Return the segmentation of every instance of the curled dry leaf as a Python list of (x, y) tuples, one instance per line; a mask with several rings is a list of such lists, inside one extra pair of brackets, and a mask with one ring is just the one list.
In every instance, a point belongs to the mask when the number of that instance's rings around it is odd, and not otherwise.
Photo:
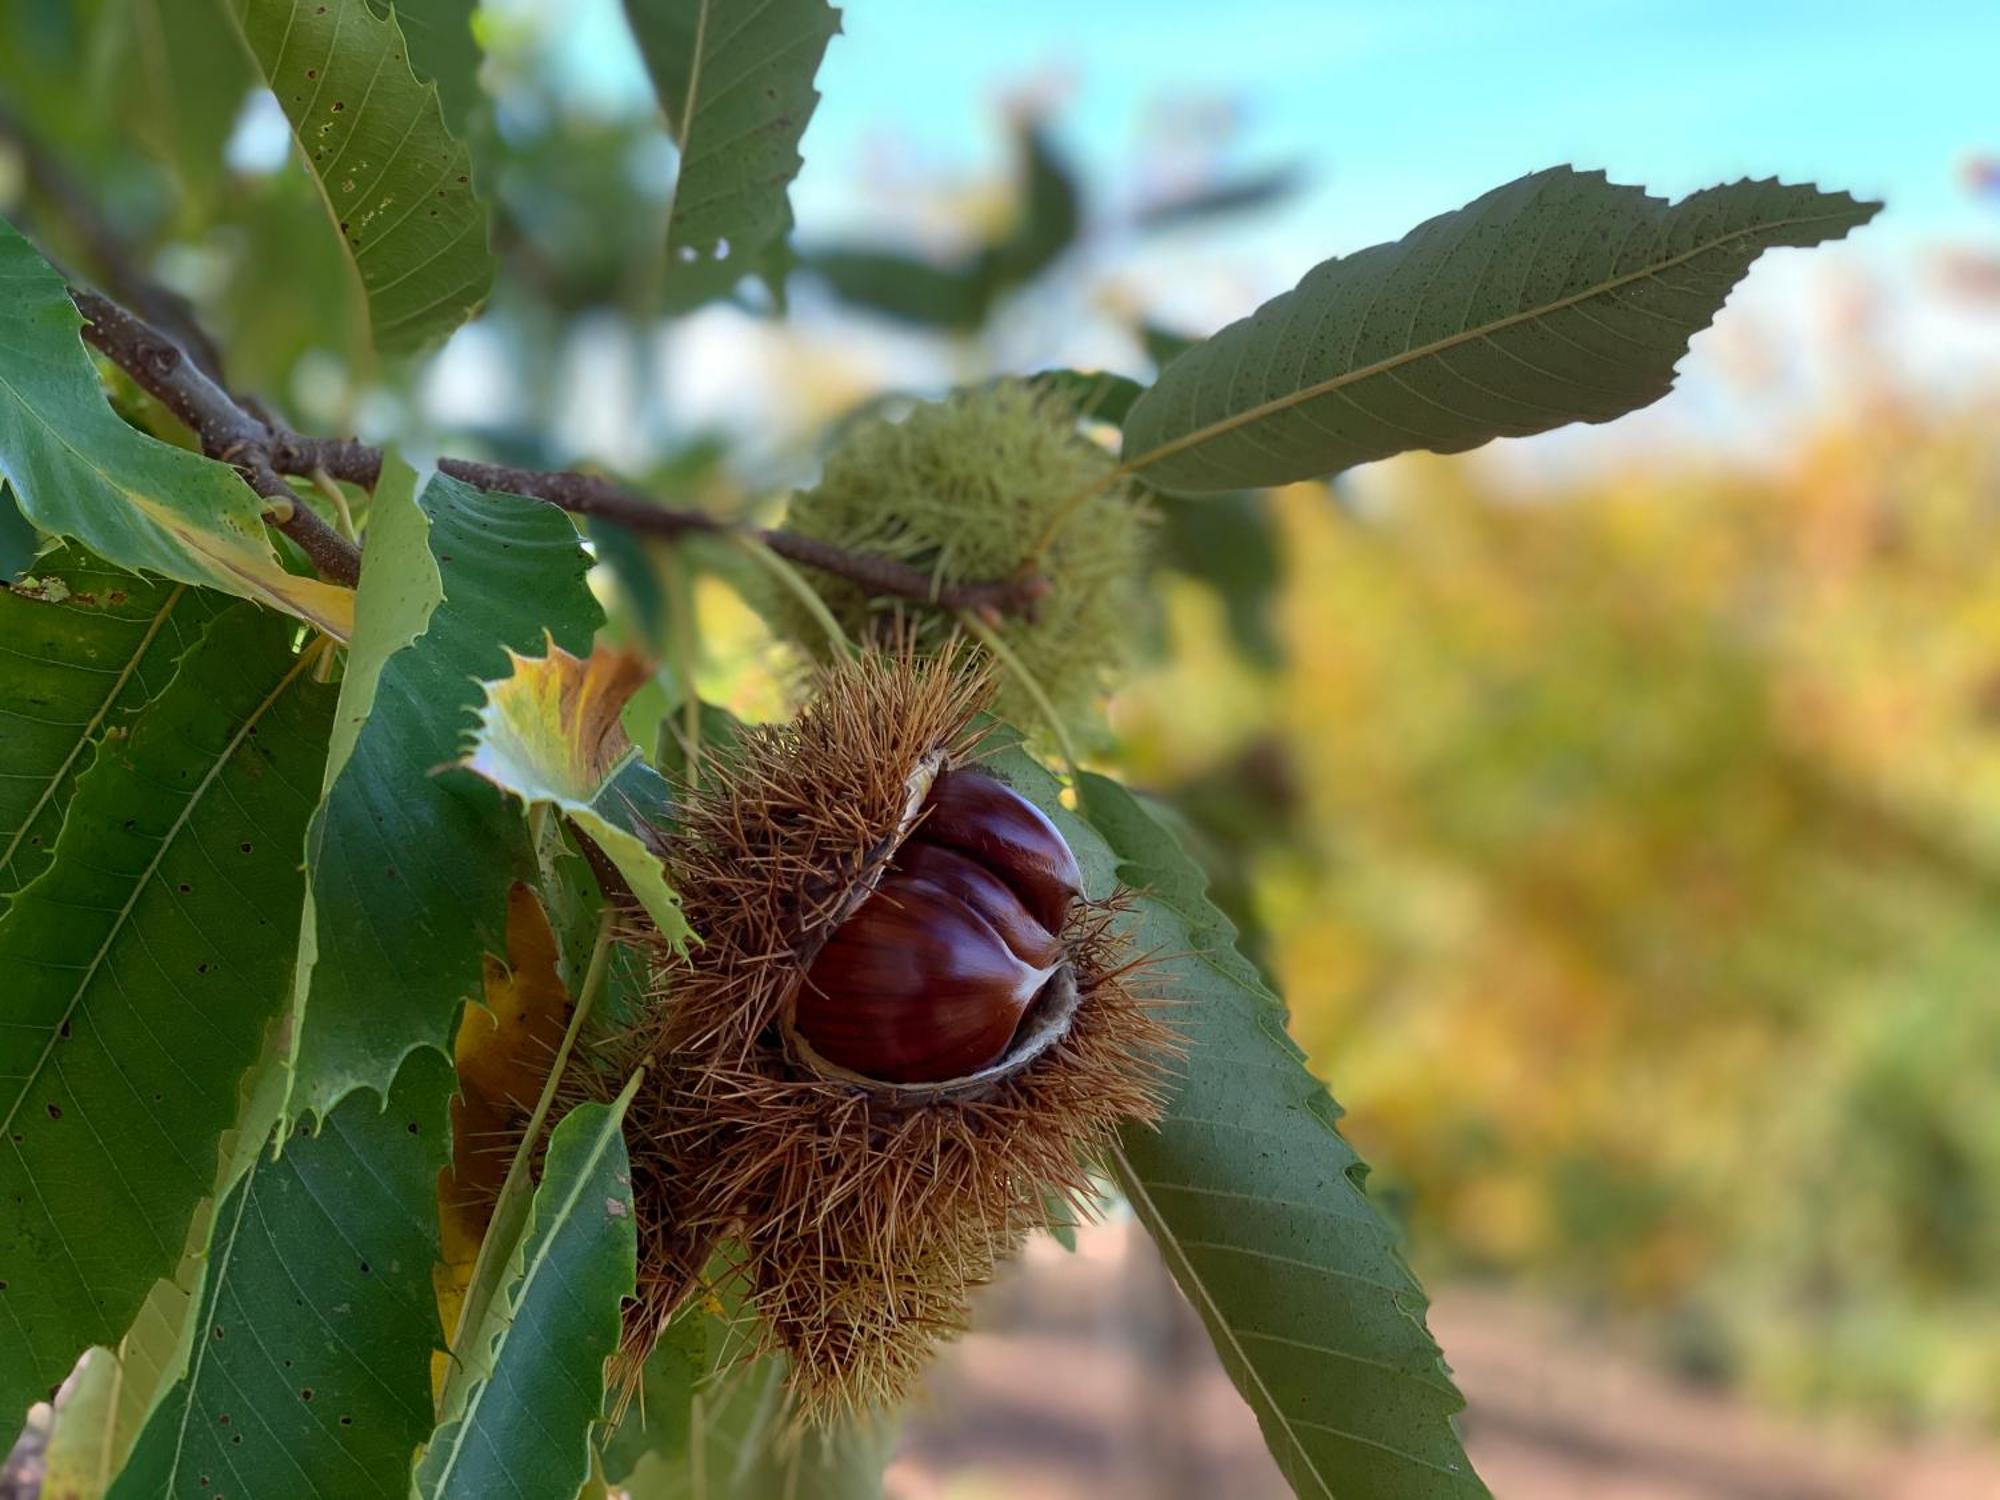
[[(451, 1103), (452, 1160), (437, 1179), (441, 1261), (433, 1270), (440, 1317), (448, 1345), (454, 1340), (475, 1263), (523, 1124), (531, 1112), (565, 1028), (570, 1000), (559, 970), (559, 944), (538, 898), (527, 885), (516, 883), (507, 897), (507, 961), (486, 958), (481, 1003), (466, 1007), (453, 1048), (460, 1090)], [(441, 1389), (450, 1357), (440, 1350), (433, 1358), (433, 1388)]]
[(527, 803), (556, 806), (602, 848), (624, 877), (664, 939), (678, 948), (689, 932), (651, 841), (651, 828), (664, 820), (669, 797), (665, 781), (646, 763), (623, 729), (618, 715), (648, 676), (646, 666), (633, 655), (598, 644), (587, 659), (570, 654), (549, 640), (542, 658), (509, 652), (511, 675), (481, 684), (487, 694), (472, 744), (460, 764)]

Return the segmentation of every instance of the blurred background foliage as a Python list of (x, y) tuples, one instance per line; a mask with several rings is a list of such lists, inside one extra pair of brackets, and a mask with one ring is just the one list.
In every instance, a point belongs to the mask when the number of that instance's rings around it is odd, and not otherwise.
[[(2000, 1427), (2000, 390), (1942, 407), (1896, 388), (1857, 287), (1826, 316), (1845, 330), (1839, 397), (1811, 423), (1747, 459), (1657, 449), (1576, 475), (1525, 481), (1481, 457), (1402, 460), (1340, 483), (1162, 506), (1147, 668), (1112, 704), (1107, 764), (1172, 807), (1292, 1008), (1295, 1032), (1351, 1111), (1350, 1128), (1427, 1277), (1508, 1278), (1611, 1317), (1643, 1319), (1682, 1365), (1786, 1403), (1845, 1405), (1885, 1419)], [(228, 49), (188, 45), (181, 0), (6, 0), (0, 7), (0, 83), (104, 212), (96, 227), (21, 150), (0, 147), (0, 204), (62, 257), (118, 290), (120, 252), (188, 298), (225, 352), (231, 378), (301, 426), (537, 464), (601, 463), (674, 502), (770, 519), (842, 419), (905, 396), (1021, 370), (1039, 332), (1082, 319), (1125, 371), (1144, 375), (1180, 347), (1113, 267), (1131, 244), (1276, 206), (1301, 179), (1292, 165), (1201, 154), (1197, 171), (1134, 171), (1162, 187), (1135, 201), (1096, 202), (1065, 159), (1046, 99), (1025, 93), (1001, 113), (1012, 166), (994, 179), (921, 181), (882, 195), (879, 233), (817, 237), (808, 221), (783, 292), (746, 284), (733, 307), (670, 326), (659, 293), (671, 148), (645, 110), (595, 102), (560, 70), (553, 11), (519, 3), (479, 11), (484, 96), (446, 99), (497, 204), (502, 276), (488, 314), (427, 364), (391, 376), (356, 357), (351, 290), (279, 116)], [(800, 667), (764, 630), (730, 558), (592, 528), (620, 628), (667, 662), (645, 708), (657, 717), (685, 684), (752, 718), (782, 713)], [(1966, 249), (1949, 266), (1969, 317), (1992, 317), (1993, 262)], [(206, 79), (199, 115), (170, 108), (183, 69)]]
[(1762, 474), (1671, 458), (1556, 492), (1512, 492), (1467, 460), (1404, 463), (1367, 505), (1345, 508), (1304, 487), (1280, 495), (1282, 670), (1254, 672), (1230, 649), (1220, 609), (1189, 587), (1170, 595), (1177, 656), (1118, 703), (1128, 769), (1189, 812), (1291, 1003), (1295, 1031), (1331, 1079), (1430, 1273), (1515, 1276), (1597, 1309), (1646, 1314), (1682, 1363), (1792, 1402), (1854, 1404), (1882, 1415), (1991, 1425), (2000, 1419), (2000, 920), (1994, 813), (2000, 562), (1993, 410), (1937, 419), (1881, 401), (1848, 413)]

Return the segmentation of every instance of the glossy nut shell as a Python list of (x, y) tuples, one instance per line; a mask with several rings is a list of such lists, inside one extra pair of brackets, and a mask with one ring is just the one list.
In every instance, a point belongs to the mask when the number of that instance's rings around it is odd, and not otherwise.
[(792, 1025), (818, 1058), (856, 1076), (894, 1084), (922, 1084), (965, 1077), (999, 1063), (1063, 959), (1062, 933), (1082, 882), (1073, 855), (1053, 825), (1017, 792), (981, 772), (958, 770), (938, 774), (913, 829), (876, 888), (832, 934), (807, 971), (793, 1007)]

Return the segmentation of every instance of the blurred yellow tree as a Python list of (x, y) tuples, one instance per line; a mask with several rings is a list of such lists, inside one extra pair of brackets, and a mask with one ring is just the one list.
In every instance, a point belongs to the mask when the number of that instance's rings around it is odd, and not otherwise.
[[(1991, 420), (1920, 421), (1893, 402), (1869, 401), (1834, 429), (1753, 473), (1676, 458), (1562, 494), (1510, 492), (1477, 460), (1401, 459), (1363, 505), (1337, 506), (1316, 486), (1279, 494), (1288, 558), (1282, 674), (1260, 677), (1220, 646), (1220, 620), (1176, 597), (1177, 661), (1119, 705), (1134, 768), (1199, 808), (1203, 789), (1277, 758), (1297, 816), (1264, 819), (1266, 843), (1239, 850), (1250, 919), (1264, 929), (1302, 1040), (1341, 1090), (1365, 1151), (1397, 1172), (1378, 1186), (1411, 1216), (1418, 1256), (1541, 1277), (1568, 1295), (1657, 1311), (1689, 1361), (1737, 1372), (1788, 1399), (1853, 1400), (1945, 1420), (2000, 1421), (2000, 647), (2000, 521)], [(1230, 736), (1174, 715), (1200, 673), (1238, 712)], [(1245, 826), (1240, 806), (1207, 827)], [(1229, 755), (1228, 776), (1192, 775)]]

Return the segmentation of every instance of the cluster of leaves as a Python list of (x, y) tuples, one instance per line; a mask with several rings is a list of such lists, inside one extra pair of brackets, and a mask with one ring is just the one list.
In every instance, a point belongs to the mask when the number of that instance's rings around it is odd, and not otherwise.
[[(563, 1026), (555, 1066), (593, 1005), (630, 1003), (631, 971), (580, 851), (600, 850), (669, 941), (687, 937), (646, 837), (671, 816), (666, 787), (606, 714), (596, 642), (612, 623), (585, 580), (593, 557), (564, 510), (387, 462), (369, 494), (326, 484), (294, 502), (361, 537), (359, 589), (324, 581), (261, 524), (264, 504), (227, 465), (160, 438), (166, 415), (114, 375), (126, 422), (105, 403), (61, 275), (19, 232), (0, 227), (0, 507), (15, 565), (0, 596), (0, 966), (10, 977), (1, 1042), (0, 1411), (23, 1411), (91, 1353), (62, 1435), (108, 1495), (575, 1495), (608, 1481), (660, 1496), (726, 1472), (731, 1493), (867, 1493), (881, 1457), (865, 1431), (787, 1448), (771, 1369), (732, 1360), (727, 1306), (695, 1306), (647, 1379), (649, 1424), (607, 1443), (605, 1372), (636, 1252), (620, 1102), (578, 1107), (541, 1134), (550, 1096), (461, 1034), (483, 996), (492, 1049)], [(1092, 414), (1125, 428), (1119, 472), (1196, 505), (1418, 446), (1448, 450), (1629, 410), (1665, 392), (1677, 359), (1762, 249), (1840, 236), (1873, 208), (1809, 188), (1743, 182), (1670, 205), (1596, 175), (1557, 168), (1503, 187), (1389, 245), (1324, 264), (1252, 317), (1178, 353), (1153, 387), (1096, 379)], [(483, 100), (468, 4), (229, 0), (236, 50), (186, 42), (222, 23), (195, 0), (96, 9), (24, 0), (0, 10), (8, 100), (94, 178), (201, 183), (176, 227), (161, 192), (139, 237), (254, 246), (212, 297), (227, 332), (305, 294), (274, 283), (255, 215), (275, 204), (346, 294), (278, 319), (286, 339), (324, 342), (393, 377), (481, 307), (517, 240), (497, 232), (484, 180), (523, 170)], [(1459, 1403), (1422, 1321), (1422, 1298), (1303, 1057), (1176, 836), (1115, 781), (1079, 772), (1066, 810), (1056, 781), (1020, 757), (1010, 772), (1064, 827), (1087, 870), (1138, 889), (1131, 919), (1187, 1010), (1187, 1071), (1158, 1131), (1133, 1135), (1110, 1166), (1204, 1320), (1286, 1474), (1302, 1496), (1482, 1494), (1449, 1421)], [(790, 182), (835, 13), (821, 0), (631, 0), (627, 11), (680, 163), (656, 244), (664, 306), (678, 310), (787, 275)], [(120, 141), (50, 92), (50, 77), (82, 79), (84, 53), (118, 58), (179, 108)], [(1073, 197), (1033, 149), (1023, 232), (979, 255), (978, 284), (1000, 289), (1034, 273), (1075, 228)], [(130, 296), (152, 284), (37, 168), (26, 204), (52, 248)], [(289, 124), (291, 165), (245, 194), (218, 167), (233, 107), (261, 87)], [(506, 296), (532, 300), (533, 270), (507, 266)], [(687, 672), (667, 680), (698, 723), (702, 709)], [(487, 1198), (478, 1156), (508, 1158)], [(236, 372), (285, 363), (270, 345)], [(516, 1138), (481, 1136), (480, 1108)]]

